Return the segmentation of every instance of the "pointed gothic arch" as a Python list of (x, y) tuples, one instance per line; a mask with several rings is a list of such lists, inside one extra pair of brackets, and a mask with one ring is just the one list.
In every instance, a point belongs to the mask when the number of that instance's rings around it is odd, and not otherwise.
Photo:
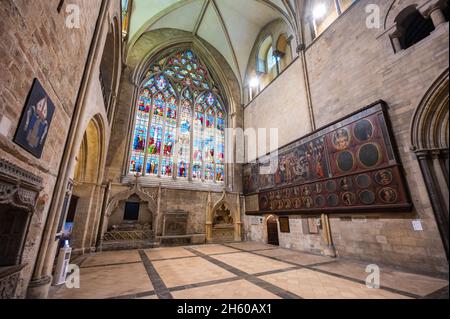
[(436, 221), (448, 259), (449, 251), (449, 181), (448, 177), (449, 171), (449, 70), (447, 69), (435, 82), (427, 92), (416, 110), (411, 123), (411, 148), (417, 156), (422, 173), (430, 199)]

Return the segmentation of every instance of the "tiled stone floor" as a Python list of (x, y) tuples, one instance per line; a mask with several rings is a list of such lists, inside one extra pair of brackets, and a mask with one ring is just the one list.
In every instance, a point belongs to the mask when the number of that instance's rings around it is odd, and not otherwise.
[(209, 245), (110, 252), (89, 255), (81, 261), (81, 287), (77, 289), (68, 289), (64, 285), (52, 291), (51, 298), (58, 299), (101, 299), (105, 298), (162, 299), (274, 299), (284, 298), (327, 299), (335, 298), (342, 299), (391, 299), (448, 297), (448, 279), (438, 278), (410, 273), (387, 267), (381, 267), (381, 289), (368, 289), (364, 282), (368, 274), (365, 270), (368, 264), (344, 259), (333, 259), (257, 243), (248, 242), (223, 245)]

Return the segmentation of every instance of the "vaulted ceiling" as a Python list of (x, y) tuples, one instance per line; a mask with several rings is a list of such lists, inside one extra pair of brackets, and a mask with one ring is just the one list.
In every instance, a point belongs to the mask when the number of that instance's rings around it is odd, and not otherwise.
[(190, 32), (195, 36), (200, 37), (215, 47), (225, 58), (241, 83), (244, 78), (251, 51), (259, 34), (263, 27), (274, 20), (281, 18), (294, 30), (295, 23), (294, 0), (134, 0), (131, 14), (129, 34), (129, 49), (143, 33), (164, 28), (172, 28)]

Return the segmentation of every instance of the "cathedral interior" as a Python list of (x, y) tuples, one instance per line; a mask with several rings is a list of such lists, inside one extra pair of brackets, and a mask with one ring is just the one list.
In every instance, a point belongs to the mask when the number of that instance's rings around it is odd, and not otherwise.
[(0, 0), (0, 299), (448, 299), (449, 205), (449, 0)]

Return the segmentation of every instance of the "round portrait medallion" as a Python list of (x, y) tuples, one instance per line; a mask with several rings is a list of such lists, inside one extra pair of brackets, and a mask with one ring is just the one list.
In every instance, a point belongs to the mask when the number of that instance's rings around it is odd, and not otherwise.
[(281, 210), (285, 207), (284, 206), (283, 200), (278, 200), (277, 205), (277, 210)]
[(264, 197), (266, 196), (262, 197), (260, 202), (261, 208), (262, 209), (264, 210), (268, 208), (268, 201), (266, 197)]
[(302, 196), (309, 196), (311, 194), (311, 190), (310, 186), (304, 186), (303, 188), (302, 186), (301, 193), (302, 191)]
[(354, 165), (354, 159), (353, 154), (349, 151), (341, 151), (337, 156), (337, 165), (339, 169), (343, 172), (349, 172), (353, 169)]
[(385, 203), (390, 204), (392, 204), (396, 202), (398, 197), (396, 190), (390, 187), (385, 187), (380, 190), (378, 194), (379, 194), (379, 198)]
[(335, 194), (330, 194), (327, 198), (327, 202), (329, 206), (334, 207), (338, 206), (340, 202), (339, 197)]
[(370, 176), (366, 174), (361, 174), (356, 177), (356, 182), (358, 186), (358, 187), (363, 188), (367, 188), (371, 185), (372, 181)]
[(375, 199), (375, 195), (372, 191), (368, 190), (365, 190), (359, 193), (359, 197), (361, 202), (366, 205), (370, 205), (374, 203), (376, 198)]
[(341, 191), (347, 191), (351, 189), (352, 187), (352, 181), (350, 177), (345, 177), (341, 179), (340, 179), (338, 183), (339, 183), (339, 187)]
[(373, 135), (374, 131), (373, 125), (372, 124), (369, 120), (365, 119), (360, 121), (355, 125), (354, 130), (354, 134), (356, 138), (360, 141), (365, 142), (371, 139)]
[(303, 200), (303, 206), (306, 208), (312, 208), (313, 206), (313, 201), (311, 197), (304, 197)]
[(287, 209), (291, 209), (292, 207), (292, 205), (291, 200), (287, 199), (284, 201), (284, 208)]
[(295, 198), (297, 199), (294, 199), (294, 208), (296, 209), (300, 209), (301, 207), (301, 200), (299, 198)]
[(356, 200), (356, 197), (354, 193), (350, 192), (346, 192), (342, 194), (342, 201), (346, 206), (350, 206), (355, 204)]
[(316, 193), (317, 194), (321, 194), (323, 190), (323, 186), (322, 183), (317, 183), (314, 185), (314, 189)]
[(375, 180), (378, 184), (382, 186), (386, 186), (391, 184), (393, 180), (392, 171), (390, 170), (382, 170), (378, 172), (377, 172), (375, 176)]
[(371, 144), (366, 144), (364, 145), (360, 148), (358, 157), (363, 166), (369, 168), (377, 165), (379, 162), (381, 158), (381, 154), (380, 154), (378, 145), (373, 143), (369, 143)]
[(327, 184), (325, 186), (327, 191), (331, 193), (336, 191), (337, 188), (336, 183), (335, 181), (331, 180), (325, 183)]
[(270, 209), (271, 211), (272, 209), (272, 211), (276, 209), (276, 201), (271, 201), (269, 205)]
[(348, 130), (344, 128), (338, 130), (333, 134), (332, 139), (333, 146), (338, 150), (340, 151), (348, 149), (348, 148), (350, 144), (350, 134)]
[(316, 207), (321, 208), (325, 206), (326, 202), (325, 198), (321, 195), (317, 196), (316, 196), (314, 200)]

